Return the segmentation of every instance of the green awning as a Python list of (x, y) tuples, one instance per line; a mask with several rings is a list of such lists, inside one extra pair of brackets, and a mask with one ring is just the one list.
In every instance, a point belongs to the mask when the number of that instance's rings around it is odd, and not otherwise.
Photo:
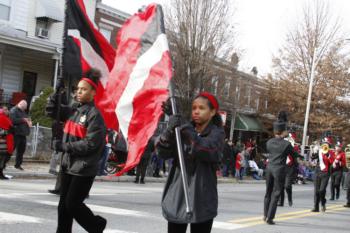
[(238, 114), (236, 115), (235, 124), (235, 130), (250, 131), (260, 132), (263, 131), (263, 127), (259, 120), (255, 117), (242, 114)]

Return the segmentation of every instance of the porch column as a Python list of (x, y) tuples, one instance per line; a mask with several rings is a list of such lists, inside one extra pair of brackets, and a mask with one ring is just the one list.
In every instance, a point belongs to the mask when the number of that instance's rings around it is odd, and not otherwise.
[(53, 55), (52, 59), (55, 60), (55, 65), (54, 78), (54, 82), (53, 87), (55, 90), (57, 83), (58, 71), (59, 61), (59, 57), (56, 53), (55, 55)]

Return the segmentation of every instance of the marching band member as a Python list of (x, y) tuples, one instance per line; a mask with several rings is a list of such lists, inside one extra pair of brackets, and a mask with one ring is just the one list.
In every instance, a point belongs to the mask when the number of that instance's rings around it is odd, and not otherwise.
[(334, 158), (334, 162), (333, 162), (330, 170), (331, 184), (331, 196), (330, 200), (339, 199), (340, 191), (340, 187), (342, 176), (344, 166), (345, 168), (346, 163), (345, 158), (345, 154), (342, 150), (342, 143), (338, 142), (335, 147)]
[(322, 143), (321, 148), (318, 152), (312, 155), (312, 159), (316, 161), (316, 174), (314, 182), (314, 208), (310, 211), (315, 212), (319, 212), (319, 203), (321, 202), (322, 207), (322, 211), (325, 212), (326, 210), (326, 189), (328, 184), (329, 178), (329, 173), (330, 167), (333, 161), (333, 159), (332, 155), (329, 151), (329, 143), (326, 141)]
[(293, 147), (293, 151), (291, 155), (290, 153), (287, 158), (286, 165), (286, 174), (285, 178), (284, 187), (282, 187), (280, 202), (278, 206), (284, 206), (284, 190), (286, 191), (288, 199), (288, 202), (289, 206), (293, 206), (292, 193), (292, 186), (293, 180), (296, 176), (296, 169), (298, 165), (297, 159), (298, 157), (302, 159), (304, 158), (299, 154), (300, 152), (298, 145), (295, 144), (296, 137), (296, 133), (290, 133), (288, 138), (287, 140), (291, 143)]
[(280, 112), (278, 119), (273, 125), (275, 137), (269, 140), (266, 145), (267, 151), (269, 153), (268, 160), (268, 164), (266, 170), (266, 192), (264, 202), (264, 216), (263, 220), (271, 225), (275, 224), (274, 219), (277, 208), (278, 199), (280, 198), (281, 192), (284, 185), (285, 177), (285, 172), (287, 156), (291, 154), (293, 155), (293, 148), (290, 142), (283, 139), (288, 135), (287, 128), (287, 114), (284, 112)]

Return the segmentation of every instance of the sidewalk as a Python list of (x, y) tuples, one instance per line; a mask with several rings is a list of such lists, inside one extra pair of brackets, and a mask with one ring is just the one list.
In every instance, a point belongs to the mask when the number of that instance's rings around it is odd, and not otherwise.
[[(56, 176), (49, 173), (49, 162), (45, 161), (24, 160), (22, 166), (24, 170), (22, 171), (14, 168), (14, 161), (9, 161), (5, 170), (3, 174), (11, 176), (15, 179), (56, 179)], [(110, 182), (132, 182), (135, 180), (135, 176), (130, 176), (126, 175), (118, 177), (111, 175), (113, 176), (97, 176), (96, 179), (97, 181)], [(166, 177), (157, 178), (153, 177), (146, 177), (145, 180), (146, 182), (155, 183), (166, 183)], [(236, 179), (231, 177), (229, 178), (218, 177), (218, 183), (237, 183)], [(260, 180), (260, 181), (245, 177), (245, 179), (239, 183), (248, 183), (246, 184), (255, 183), (264, 183), (264, 180)]]

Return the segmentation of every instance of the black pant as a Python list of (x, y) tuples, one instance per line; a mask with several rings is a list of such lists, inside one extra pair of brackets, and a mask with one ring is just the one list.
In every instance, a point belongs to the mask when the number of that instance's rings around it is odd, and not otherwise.
[(266, 192), (264, 200), (264, 215), (267, 219), (268, 220), (273, 220), (275, 216), (277, 208), (277, 203), (280, 197), (282, 189), (284, 184), (285, 178), (285, 167), (279, 167), (277, 168), (267, 168), (266, 173)]
[(61, 175), (61, 186), (60, 199), (58, 207), (58, 222), (57, 233), (72, 233), (73, 218), (88, 232), (93, 233), (98, 233), (102, 232), (103, 225), (104, 219), (99, 216), (95, 216), (89, 208), (83, 203), (89, 192), (92, 186), (95, 177), (86, 177), (70, 175), (63, 172)]
[(329, 174), (324, 172), (319, 171), (315, 173), (317, 174), (316, 175), (314, 183), (314, 203), (315, 209), (319, 209), (319, 203), (321, 202), (322, 206), (326, 204), (326, 197), (325, 199), (326, 193), (326, 189), (328, 184), (329, 178)]
[(149, 158), (141, 158), (141, 160), (137, 167), (136, 172), (136, 181), (138, 181), (141, 174), (141, 181), (145, 181), (144, 180), (146, 173), (147, 167), (149, 162)]
[[(210, 233), (212, 228), (213, 220), (214, 219), (212, 219), (205, 222), (199, 223), (191, 223), (190, 225), (191, 229), (191, 233)], [(187, 228), (188, 224), (180, 224), (169, 222), (168, 223), (168, 233), (186, 233)]]
[(337, 170), (339, 171), (333, 171), (331, 174), (331, 187), (330, 185), (331, 191), (331, 199), (334, 199), (336, 194), (336, 196), (337, 200), (338, 199), (340, 194), (340, 184), (341, 186), (342, 175), (343, 175), (341, 170)]
[(295, 177), (295, 167), (293, 166), (286, 166), (286, 173), (284, 185), (282, 188), (280, 200), (280, 205), (284, 206), (284, 189), (286, 192), (288, 197), (288, 201), (291, 202), (292, 202), (292, 184), (293, 180)]
[(19, 135), (15, 135), (14, 138), (16, 153), (16, 158), (15, 167), (20, 167), (23, 161), (23, 155), (26, 149), (26, 136)]

